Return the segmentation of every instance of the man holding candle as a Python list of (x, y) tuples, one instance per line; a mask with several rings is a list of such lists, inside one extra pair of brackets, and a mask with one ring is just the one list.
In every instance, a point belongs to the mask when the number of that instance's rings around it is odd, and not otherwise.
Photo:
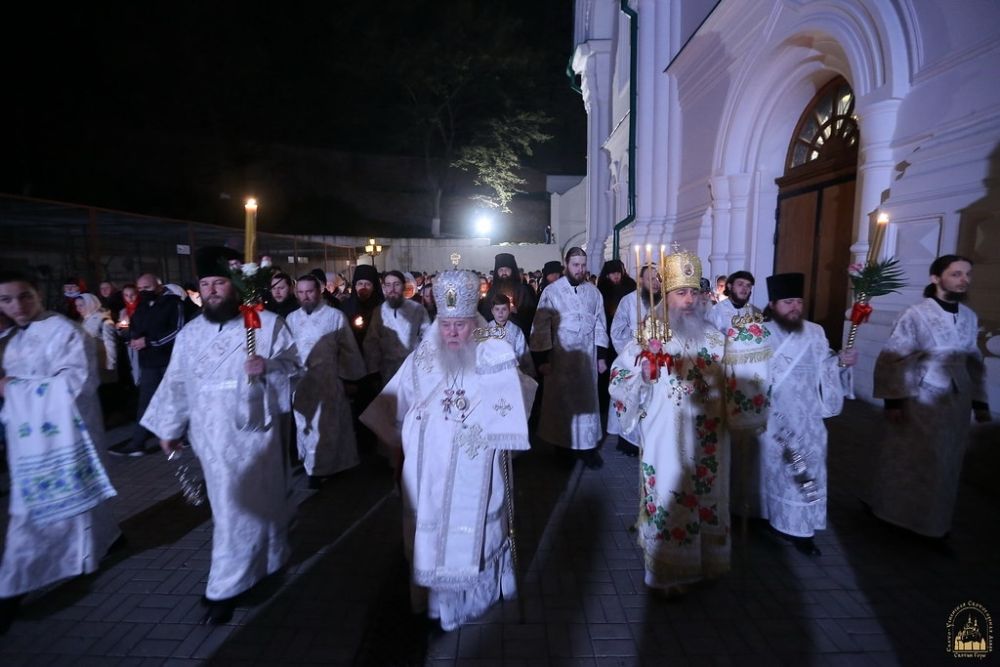
[(596, 287), (585, 281), (586, 253), (578, 246), (567, 251), (565, 275), (548, 286), (542, 293), (534, 319), (529, 343), (538, 371), (545, 380), (538, 433), (541, 439), (557, 447), (557, 451), (576, 451), (588, 468), (599, 469), (604, 463), (596, 450), (603, 436), (597, 388), (597, 376), (606, 369), (606, 356), (609, 340), (601, 296)]
[(495, 256), (495, 267), (492, 281), (486, 294), (480, 302), (479, 309), (480, 314), (488, 321), (491, 317), (491, 310), (494, 304), (493, 295), (500, 294), (507, 296), (510, 302), (511, 322), (520, 328), (526, 337), (530, 335), (532, 322), (536, 308), (537, 300), (532, 290), (523, 280), (514, 255), (507, 253), (500, 253)]
[(730, 561), (729, 494), (729, 439), (724, 424), (724, 337), (705, 320), (699, 308), (701, 265), (697, 255), (678, 251), (661, 258), (662, 289), (667, 314), (654, 297), (653, 316), (640, 331), (641, 344), (634, 337), (626, 344), (611, 368), (610, 393), (624, 431), (637, 431), (640, 444), (640, 509), (637, 524), (639, 546), (644, 550), (645, 584), (656, 593), (668, 597), (684, 593), (690, 584), (727, 573)]
[[(618, 352), (625, 350), (629, 343), (636, 340), (636, 332), (649, 313), (651, 299), (660, 317), (665, 315), (664, 307), (660, 305), (662, 300), (662, 287), (660, 274), (653, 265), (642, 266), (640, 272), (639, 289), (631, 292), (622, 297), (612, 320), (610, 335), (614, 349)], [(621, 428), (613, 402), (609, 419), (609, 432), (618, 433), (617, 450), (628, 456), (638, 456), (639, 452), (638, 444), (639, 434), (635, 429), (628, 431)]]
[[(288, 504), (284, 425), (290, 411), (290, 378), (300, 370), (294, 339), (283, 319), (267, 311), (259, 312), (260, 328), (255, 329), (256, 354), (247, 358), (247, 329), (227, 262), (239, 256), (228, 248), (206, 247), (199, 249), (195, 259), (204, 311), (180, 331), (165, 375), (142, 420), (142, 425), (157, 435), (166, 455), (180, 448), (185, 437), (202, 465), (214, 522), (211, 562), (206, 593), (208, 608), (207, 623), (222, 624), (231, 619), (237, 596), (283, 566), (290, 553), (287, 533), (291, 510)], [(252, 383), (262, 392), (263, 415), (248, 414), (255, 406)], [(250, 425), (262, 421), (262, 429)]]
[(889, 431), (880, 448), (871, 499), (871, 509), (878, 518), (926, 537), (943, 538), (950, 530), (969, 429), (970, 410), (978, 423), (990, 421), (983, 358), (977, 346), (978, 318), (972, 310), (961, 303), (965, 299), (972, 279), (972, 262), (959, 255), (943, 255), (930, 265), (930, 282), (924, 290), (924, 299), (903, 312), (894, 325), (892, 332), (875, 365), (874, 397), (884, 399)]
[(804, 275), (800, 273), (770, 275), (767, 280), (769, 304), (765, 313), (770, 319), (770, 346), (774, 350), (768, 362), (771, 386), (771, 404), (766, 431), (761, 437), (761, 473), (763, 485), (762, 516), (801, 552), (811, 556), (821, 555), (813, 539), (815, 531), (826, 528), (827, 468), (827, 431), (822, 419), (840, 414), (845, 396), (852, 396), (852, 375), (850, 369), (857, 361), (857, 350), (846, 349), (837, 354), (831, 351), (822, 326), (804, 320)]

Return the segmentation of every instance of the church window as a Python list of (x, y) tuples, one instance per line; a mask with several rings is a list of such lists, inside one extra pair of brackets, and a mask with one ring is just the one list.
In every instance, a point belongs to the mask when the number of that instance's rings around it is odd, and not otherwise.
[(787, 160), (786, 171), (817, 161), (833, 159), (851, 150), (856, 151), (858, 139), (857, 117), (855, 113), (854, 95), (848, 83), (841, 77), (837, 77), (819, 91), (801, 118), (794, 133)]

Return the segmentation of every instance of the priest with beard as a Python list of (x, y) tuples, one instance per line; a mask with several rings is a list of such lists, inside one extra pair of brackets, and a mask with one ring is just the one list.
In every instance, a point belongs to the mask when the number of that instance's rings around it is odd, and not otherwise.
[[(639, 431), (640, 463), (639, 515), (636, 524), (638, 542), (644, 553), (645, 583), (655, 594), (667, 597), (683, 594), (691, 584), (723, 575), (730, 568), (729, 475), (729, 440), (724, 425), (724, 337), (704, 320), (700, 305), (701, 263), (697, 256), (686, 252), (675, 252), (665, 257), (663, 282), (671, 337), (666, 340), (651, 339), (644, 350), (635, 339), (628, 341), (612, 366), (609, 390), (624, 431)], [(664, 323), (662, 309), (653, 316)]]
[[(764, 493), (761, 466), (759, 437), (766, 423), (769, 406), (770, 384), (769, 362), (773, 352), (771, 345), (771, 326), (765, 323), (762, 311), (749, 302), (756, 279), (750, 272), (742, 270), (723, 278), (725, 299), (708, 308), (705, 318), (726, 337), (726, 349), (728, 425), (731, 437), (732, 463), (731, 506), (733, 513), (745, 518), (763, 516), (762, 504)], [(762, 397), (754, 403), (753, 397)]]
[(287, 324), (294, 337), (303, 373), (296, 381), (293, 404), (296, 427), (297, 451), (309, 477), (310, 488), (320, 488), (328, 478), (360, 463), (348, 396), (348, 383), (352, 394), (356, 389), (354, 384), (367, 374), (364, 361), (343, 315), (339, 310), (328, 305), (322, 295), (322, 286), (314, 274), (306, 274), (296, 281), (296, 297), (301, 306), (287, 317)]
[(211, 561), (205, 598), (208, 608), (206, 623), (225, 624), (232, 616), (238, 596), (269, 575), (278, 571), (289, 558), (288, 526), (291, 517), (287, 491), (286, 431), (290, 410), (290, 378), (300, 371), (294, 338), (281, 317), (267, 311), (259, 312), (261, 328), (256, 329), (256, 354), (247, 357), (246, 330), (240, 310), (240, 298), (230, 276), (229, 261), (238, 261), (238, 254), (229, 248), (203, 247), (197, 253), (196, 262), (203, 312), (180, 331), (165, 375), (142, 420), (142, 425), (157, 435), (164, 453), (171, 456), (187, 440), (202, 466), (214, 524)]
[(383, 302), (384, 297), (378, 272), (373, 265), (359, 264), (354, 271), (352, 283), (352, 293), (343, 304), (342, 309), (353, 332), (358, 346), (362, 346), (367, 330), (371, 322), (374, 310)]
[(386, 272), (383, 282), (384, 301), (379, 307), (373, 310), (362, 348), (369, 373), (380, 375), (382, 386), (392, 378), (408, 355), (413, 351), (430, 326), (430, 320), (427, 312), (421, 305), (407, 298), (404, 293), (406, 282), (404, 274), (396, 269)]
[(769, 303), (766, 313), (770, 321), (772, 355), (768, 361), (771, 389), (771, 402), (766, 431), (760, 438), (760, 470), (763, 492), (762, 517), (799, 551), (810, 556), (821, 555), (814, 541), (814, 532), (826, 528), (827, 484), (827, 431), (823, 420), (841, 413), (844, 397), (853, 397), (851, 368), (857, 361), (857, 349), (846, 349), (837, 354), (832, 351), (822, 327), (804, 319), (804, 274), (786, 273), (767, 277)]
[(537, 300), (533, 290), (523, 281), (514, 256), (509, 253), (500, 253), (495, 256), (495, 265), (493, 281), (488, 290), (479, 303), (479, 313), (488, 321), (491, 317), (491, 312), (494, 302), (493, 296), (498, 293), (506, 295), (511, 301), (511, 316), (510, 321), (518, 326), (527, 338), (530, 334), (532, 323), (536, 312)]
[(757, 315), (761, 313), (760, 309), (749, 303), (755, 282), (755, 278), (750, 272), (742, 270), (733, 273), (726, 280), (723, 295), (727, 298), (711, 306), (706, 313), (706, 318), (720, 331), (725, 334), (732, 326), (734, 318)]
[(609, 341), (602, 300), (597, 288), (585, 280), (587, 255), (583, 248), (573, 247), (567, 251), (565, 275), (542, 292), (529, 340), (529, 345), (539, 374), (543, 377), (544, 387), (537, 435), (540, 439), (556, 447), (556, 453), (576, 455), (589, 469), (598, 469), (604, 465), (598, 450), (603, 434), (597, 386), (598, 375), (606, 370)]
[(535, 383), (519, 373), (513, 349), (504, 341), (489, 337), (477, 343), (477, 328), (486, 324), (477, 313), (479, 278), (474, 272), (454, 270), (441, 273), (433, 284), (439, 314), (432, 329), (365, 412), (361, 420), (395, 449), (397, 461), (401, 458), (401, 492), (403, 503), (404, 550), (411, 567), (411, 609), (416, 613), (424, 612), (447, 632), (479, 617), (502, 596), (508, 599), (516, 595), (512, 538), (508, 526), (512, 496), (508, 451), (529, 449), (526, 410), (531, 401)]
[(905, 310), (900, 316), (875, 364), (874, 397), (884, 399), (888, 430), (878, 452), (871, 496), (871, 511), (882, 520), (928, 538), (945, 538), (950, 531), (970, 425), (970, 412), (977, 423), (991, 421), (983, 359), (977, 344), (979, 322), (975, 312), (963, 304), (972, 281), (972, 261), (960, 255), (943, 255), (930, 265), (930, 283), (926, 286), (923, 299)]

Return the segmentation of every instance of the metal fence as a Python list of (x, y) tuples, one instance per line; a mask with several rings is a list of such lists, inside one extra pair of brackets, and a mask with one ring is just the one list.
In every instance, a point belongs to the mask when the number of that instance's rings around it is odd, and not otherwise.
[[(164, 282), (185, 283), (194, 280), (193, 254), (199, 246), (224, 245), (243, 251), (243, 230), (216, 225), (110, 210), (96, 207), (5, 195), (0, 195), (0, 258), (5, 268), (24, 271), (36, 277), (49, 302), (60, 293), (65, 280), (70, 277), (84, 279), (89, 291), (96, 292), (99, 281), (110, 280), (121, 286), (148, 272), (160, 276)], [(360, 247), (337, 245), (310, 237), (259, 232), (257, 238), (258, 254), (271, 256), (275, 264), (295, 276), (313, 269), (336, 270), (355, 264)]]

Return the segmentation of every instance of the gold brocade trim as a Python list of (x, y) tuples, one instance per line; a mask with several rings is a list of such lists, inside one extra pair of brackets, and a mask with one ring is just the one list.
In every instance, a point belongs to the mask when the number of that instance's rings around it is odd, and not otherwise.
[(769, 348), (768, 349), (749, 352), (727, 352), (723, 358), (722, 363), (728, 365), (733, 365), (749, 363), (755, 363), (768, 361), (773, 355), (773, 351)]

